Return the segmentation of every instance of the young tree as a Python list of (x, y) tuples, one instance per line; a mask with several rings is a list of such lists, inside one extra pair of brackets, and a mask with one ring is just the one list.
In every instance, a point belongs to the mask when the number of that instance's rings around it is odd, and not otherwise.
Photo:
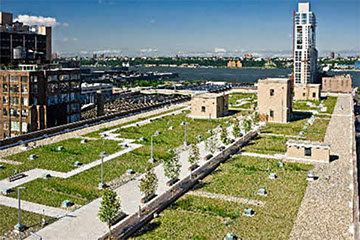
[(164, 169), (164, 173), (165, 175), (169, 180), (178, 178), (180, 174), (180, 169), (181, 167), (179, 155), (172, 151), (170, 157), (165, 160), (164, 161), (163, 165)]
[(211, 153), (214, 154), (216, 151), (218, 147), (218, 142), (217, 144), (216, 136), (214, 135), (210, 137), (205, 141), (205, 149)]
[(101, 221), (106, 223), (109, 229), (109, 239), (111, 239), (111, 226), (115, 219), (118, 215), (120, 211), (121, 207), (121, 202), (117, 199), (117, 195), (115, 191), (110, 188), (108, 188), (103, 191), (101, 205), (99, 208), (99, 212), (98, 215)]
[(156, 190), (158, 186), (158, 179), (153, 169), (147, 169), (147, 171), (145, 175), (140, 181), (140, 186), (139, 184), (140, 192), (141, 192), (147, 197), (152, 195), (155, 194)]
[(252, 128), (252, 124), (251, 120), (247, 119), (244, 119), (242, 123), (242, 128), (244, 132), (244, 133), (248, 133), (251, 129)]
[(255, 111), (254, 116), (253, 120), (255, 120), (252, 122), (257, 123), (260, 121), (260, 117), (258, 112), (256, 112)]
[(188, 160), (191, 166), (192, 166), (199, 163), (200, 159), (200, 154), (198, 146), (196, 144), (192, 144), (190, 149), (189, 154)]
[(235, 119), (232, 131), (233, 136), (236, 137), (240, 137), (241, 135), (241, 130), (240, 126), (239, 121), (238, 119)]
[(222, 142), (222, 143), (226, 145), (229, 144), (230, 140), (228, 137), (228, 133), (227, 129), (225, 125), (221, 125), (221, 129), (220, 138)]

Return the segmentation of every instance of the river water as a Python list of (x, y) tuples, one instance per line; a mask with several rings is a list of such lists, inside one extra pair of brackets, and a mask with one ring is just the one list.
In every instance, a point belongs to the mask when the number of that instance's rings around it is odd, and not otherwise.
[[(143, 73), (148, 72), (167, 72), (178, 73), (179, 77), (175, 80), (201, 80), (216, 81), (239, 82), (257, 82), (258, 79), (268, 77), (287, 77), (293, 71), (290, 69), (240, 69), (218, 68), (185, 68), (163, 67), (133, 67), (132, 70), (136, 70)], [(353, 81), (353, 87), (360, 87), (360, 72), (350, 71), (348, 72), (329, 72), (329, 74), (348, 74), (352, 75)]]

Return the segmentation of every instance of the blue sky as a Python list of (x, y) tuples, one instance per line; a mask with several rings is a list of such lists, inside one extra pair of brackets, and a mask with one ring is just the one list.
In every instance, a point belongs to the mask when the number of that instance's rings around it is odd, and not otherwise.
[[(296, 8), (298, 0), (195, 0), (144, 0), (140, 1), (128, 0), (0, 0), (0, 10), (14, 13), (15, 17), (19, 15), (41, 16), (55, 18), (57, 23), (53, 30), (53, 48), (54, 52), (73, 54), (99, 52), (104, 51), (113, 54), (125, 56), (152, 55), (241, 55), (245, 52), (251, 52), (261, 56), (290, 55), (292, 40), (292, 10)], [(330, 50), (345, 54), (360, 54), (360, 0), (312, 0), (311, 9), (315, 12), (318, 21), (317, 36), (317, 47), (321, 55), (327, 55)]]

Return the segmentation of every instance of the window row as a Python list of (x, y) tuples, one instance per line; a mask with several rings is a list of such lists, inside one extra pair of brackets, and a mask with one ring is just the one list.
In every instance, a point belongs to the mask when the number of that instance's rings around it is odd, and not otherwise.
[(22, 117), (28, 117), (29, 113), (27, 109), (20, 109), (22, 110), (18, 109), (10, 108), (10, 110), (6, 109), (8, 108), (3, 108), (3, 116), (18, 117), (20, 116), (20, 110), (21, 112)]
[[(10, 83), (10, 87), (8, 90), (8, 86), (7, 84), (3, 84), (2, 89), (3, 87), (3, 93), (8, 93), (9, 89), (10, 91), (10, 93), (17, 93), (21, 92), (19, 91), (20, 90), (19, 85), (11, 84)], [(26, 85), (21, 85), (21, 91), (23, 93), (28, 93), (28, 86)]]
[[(10, 130), (13, 131), (20, 131), (20, 123), (17, 121), (11, 121), (11, 126)], [(30, 125), (26, 122), (21, 122), (22, 132), (26, 132), (28, 131), (28, 127)], [(8, 130), (9, 128), (9, 123), (8, 121), (4, 121), (3, 125), (4, 129)]]

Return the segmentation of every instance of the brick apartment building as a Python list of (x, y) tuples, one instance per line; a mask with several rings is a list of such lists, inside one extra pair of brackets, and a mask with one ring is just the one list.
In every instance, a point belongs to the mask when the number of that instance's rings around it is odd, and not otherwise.
[(44, 26), (29, 26), (19, 22), (13, 22), (13, 14), (4, 12), (0, 12), (0, 64), (7, 66), (10, 64), (15, 65), (19, 63), (49, 63), (51, 59), (52, 43), (52, 28)]
[(347, 74), (348, 75), (343, 74), (345, 75), (337, 75), (330, 77), (323, 77), (322, 80), (322, 91), (326, 92), (345, 93), (350, 93), (352, 90), (352, 80), (351, 75)]
[(17, 136), (25, 133), (69, 123), (80, 120), (81, 103), (81, 82), (79, 69), (61, 69), (57, 67), (46, 65), (19, 65), (21, 70), (6, 70), (0, 71), (0, 139)]

